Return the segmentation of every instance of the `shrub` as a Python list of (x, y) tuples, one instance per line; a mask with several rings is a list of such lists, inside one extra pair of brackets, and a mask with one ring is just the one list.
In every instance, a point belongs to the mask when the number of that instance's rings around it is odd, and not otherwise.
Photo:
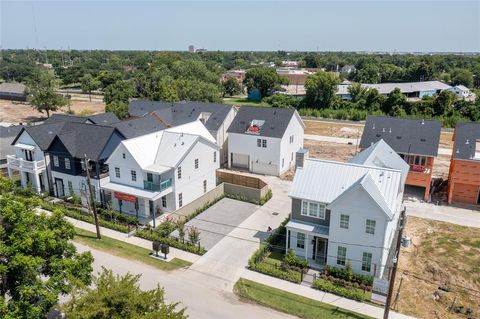
[(298, 257), (293, 249), (288, 249), (287, 253), (284, 258), (283, 260), (287, 265), (297, 267), (301, 269), (304, 269), (308, 267), (308, 261), (304, 259)]
[(372, 286), (373, 282), (373, 278), (372, 276), (364, 275), (353, 273), (353, 272), (349, 263), (345, 268), (338, 268), (331, 266), (327, 265), (323, 267), (327, 274), (333, 276), (333, 277), (347, 280), (353, 283), (357, 282), (356, 283), (367, 286)]
[(135, 235), (135, 236), (152, 241), (157, 241), (163, 244), (166, 244), (172, 247), (182, 250), (200, 255), (206, 254), (206, 249), (198, 245), (193, 245), (188, 243), (184, 243), (175, 239), (166, 237), (162, 237), (155, 233), (147, 230), (138, 230)]
[(15, 187), (16, 186), (14, 181), (8, 178), (1, 176), (0, 177), (0, 193), (8, 193), (13, 191)]
[(301, 276), (300, 272), (292, 270), (289, 269), (285, 270), (278, 268), (277, 269), (274, 265), (258, 262), (260, 263), (255, 263), (249, 267), (251, 269), (261, 273), (265, 274), (282, 279), (292, 282), (296, 283), (300, 283), (301, 281)]
[(333, 293), (338, 295), (344, 297), (358, 301), (364, 301), (367, 297), (365, 293), (352, 287), (347, 288), (345, 287), (339, 286), (328, 280), (322, 279), (317, 279), (312, 283), (312, 288), (318, 289), (327, 292)]
[(267, 193), (260, 199), (259, 204), (262, 205), (262, 206), (272, 198), (273, 194), (271, 189), (268, 189)]

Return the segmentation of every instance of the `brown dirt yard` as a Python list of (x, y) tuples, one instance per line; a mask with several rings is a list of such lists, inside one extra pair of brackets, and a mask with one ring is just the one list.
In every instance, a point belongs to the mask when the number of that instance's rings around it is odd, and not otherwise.
[[(46, 113), (40, 113), (34, 109), (30, 104), (6, 100), (0, 100), (0, 122), (18, 123), (22, 123), (38, 121), (46, 119)], [(72, 100), (70, 108), (76, 114), (92, 114), (104, 112), (105, 104), (100, 101), (94, 101), (90, 102), (88, 101)], [(64, 113), (69, 109), (66, 105), (63, 108), (55, 113)]]
[[(409, 216), (407, 220), (406, 234), (413, 239), (409, 248), (402, 248), (394, 291), (396, 295), (401, 276), (403, 279), (400, 296), (398, 303), (394, 308), (400, 312), (420, 318), (434, 319), (441, 318), (470, 318), (465, 314), (467, 307), (473, 310), (472, 318), (480, 318), (480, 228), (467, 227)], [(449, 292), (439, 290), (440, 286), (449, 288)], [(448, 310), (455, 301), (455, 305), (452, 311)], [(440, 296), (435, 298), (434, 294)]]

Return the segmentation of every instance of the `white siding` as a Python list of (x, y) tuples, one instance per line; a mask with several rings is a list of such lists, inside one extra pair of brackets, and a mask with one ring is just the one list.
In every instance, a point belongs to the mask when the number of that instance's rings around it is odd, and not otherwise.
[[(128, 151), (123, 144), (119, 144), (115, 151), (111, 155), (109, 158), (109, 173), (111, 182), (135, 187), (143, 189), (143, 181), (144, 179), (143, 172), (140, 167)], [(136, 171), (137, 175), (136, 181), (132, 181), (131, 176), (131, 172), (132, 170)], [(115, 168), (120, 168), (120, 178), (117, 178), (116, 175)], [(123, 158), (123, 154), (125, 154), (125, 159)]]
[[(26, 131), (23, 131), (22, 133), (16, 142), (17, 143), (25, 144), (34, 146), (36, 148), (32, 151), (33, 155), (33, 160), (36, 161), (40, 161), (45, 159), (43, 151), (40, 148)], [(15, 152), (16, 157), (20, 158), (25, 159), (25, 154), (23, 150), (19, 148), (16, 148), (16, 154)]]
[[(289, 169), (295, 166), (295, 153), (301, 148), (303, 148), (304, 134), (304, 129), (301, 122), (298, 120), (297, 116), (293, 116), (289, 124), (281, 141), (280, 166), (279, 171), (281, 175)], [(293, 141), (294, 142), (290, 143), (290, 138), (293, 134)], [(284, 165), (282, 168), (282, 158), (284, 161)]]
[[(69, 189), (68, 184), (69, 180), (72, 184), (73, 189), (76, 195), (80, 197), (84, 206), (87, 206), (87, 201), (88, 191), (87, 193), (88, 186), (86, 177), (79, 175), (75, 176), (63, 173), (52, 171), (52, 177), (53, 189), (55, 193), (55, 196), (57, 196), (55, 184), (55, 179), (58, 178), (63, 180), (64, 192), (66, 198), (71, 196)], [(95, 186), (95, 198), (96, 202), (101, 202), (100, 193), (100, 186), (108, 182), (108, 177), (99, 180), (91, 178), (91, 183), (94, 188)]]

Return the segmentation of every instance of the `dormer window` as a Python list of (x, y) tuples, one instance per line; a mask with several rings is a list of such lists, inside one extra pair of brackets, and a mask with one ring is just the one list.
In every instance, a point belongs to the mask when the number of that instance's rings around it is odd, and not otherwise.
[(262, 127), (265, 122), (264, 120), (252, 120), (247, 128), (246, 133), (250, 134), (254, 134), (259, 135)]

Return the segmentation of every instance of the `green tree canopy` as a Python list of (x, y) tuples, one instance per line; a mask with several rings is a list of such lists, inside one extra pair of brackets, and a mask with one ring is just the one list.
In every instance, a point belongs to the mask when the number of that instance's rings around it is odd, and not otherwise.
[(154, 319), (158, 318), (171, 319), (186, 319), (185, 308), (177, 310), (178, 303), (166, 304), (164, 290), (159, 287), (155, 289), (147, 291), (142, 291), (139, 286), (139, 281), (140, 275), (133, 275), (129, 273), (122, 277), (114, 275), (111, 271), (104, 268), (98, 278), (94, 279), (94, 284), (95, 288), (85, 288), (79, 291), (75, 291), (71, 300), (61, 307), (69, 319), (122, 319), (126, 318), (139, 319)]
[(389, 93), (386, 99), (382, 105), (382, 110), (385, 114), (389, 115), (393, 115), (394, 111), (395, 111), (397, 115), (399, 113), (399, 109), (404, 109), (407, 102), (406, 95), (402, 94), (399, 88), (395, 88), (394, 90)]
[(125, 81), (121, 80), (114, 83), (110, 85), (105, 89), (104, 100), (107, 105), (113, 102), (122, 102), (127, 104), (129, 103), (129, 99), (135, 95), (135, 87), (131, 81)]
[(262, 97), (268, 96), (274, 91), (279, 89), (281, 84), (285, 83), (285, 79), (279, 76), (274, 68), (262, 67), (257, 67), (251, 69), (247, 71), (245, 77), (244, 82), (249, 92), (254, 89), (258, 89)]
[(308, 76), (305, 82), (306, 96), (306, 102), (307, 106), (311, 107), (324, 108), (329, 108), (334, 107), (334, 104), (337, 99), (337, 87), (340, 82), (340, 78), (333, 73), (321, 71)]
[(54, 72), (52, 71), (41, 69), (37, 69), (33, 75), (29, 80), (27, 86), (28, 93), (30, 98), (30, 102), (35, 109), (41, 113), (46, 112), (48, 117), (50, 116), (50, 112), (55, 111), (66, 104), (65, 99), (55, 91), (59, 88), (60, 81), (55, 76)]
[(83, 93), (88, 93), (90, 102), (91, 102), (91, 95), (92, 91), (99, 88), (100, 84), (100, 82), (94, 78), (91, 74), (85, 74), (81, 79), (81, 88)]
[(452, 92), (444, 90), (445, 91), (440, 92), (435, 98), (432, 105), (435, 115), (443, 115), (453, 110), (453, 106), (455, 102), (456, 98), (456, 95)]
[(112, 112), (121, 120), (125, 119), (129, 117), (128, 108), (128, 104), (122, 101), (113, 101), (105, 106), (105, 112)]
[(39, 204), (37, 199), (18, 201), (12, 196), (4, 193), (0, 199), (0, 318), (9, 319), (23, 318), (36, 319), (44, 318), (46, 313), (57, 303), (59, 295), (69, 293), (78, 285), (89, 285), (91, 281), (92, 264), (93, 258), (89, 252), (78, 254), (74, 246), (70, 241), (74, 236), (74, 227), (66, 221), (61, 213), (55, 212), (50, 216), (35, 213), (34, 208)]
[(229, 78), (222, 82), (222, 93), (223, 97), (236, 95), (242, 93), (242, 89), (241, 85), (236, 79), (232, 78)]
[(467, 87), (472, 87), (473, 85), (473, 76), (472, 72), (466, 69), (461, 69), (457, 68), (452, 71), (450, 75), (451, 77), (451, 81), (452, 85), (463, 85)]

